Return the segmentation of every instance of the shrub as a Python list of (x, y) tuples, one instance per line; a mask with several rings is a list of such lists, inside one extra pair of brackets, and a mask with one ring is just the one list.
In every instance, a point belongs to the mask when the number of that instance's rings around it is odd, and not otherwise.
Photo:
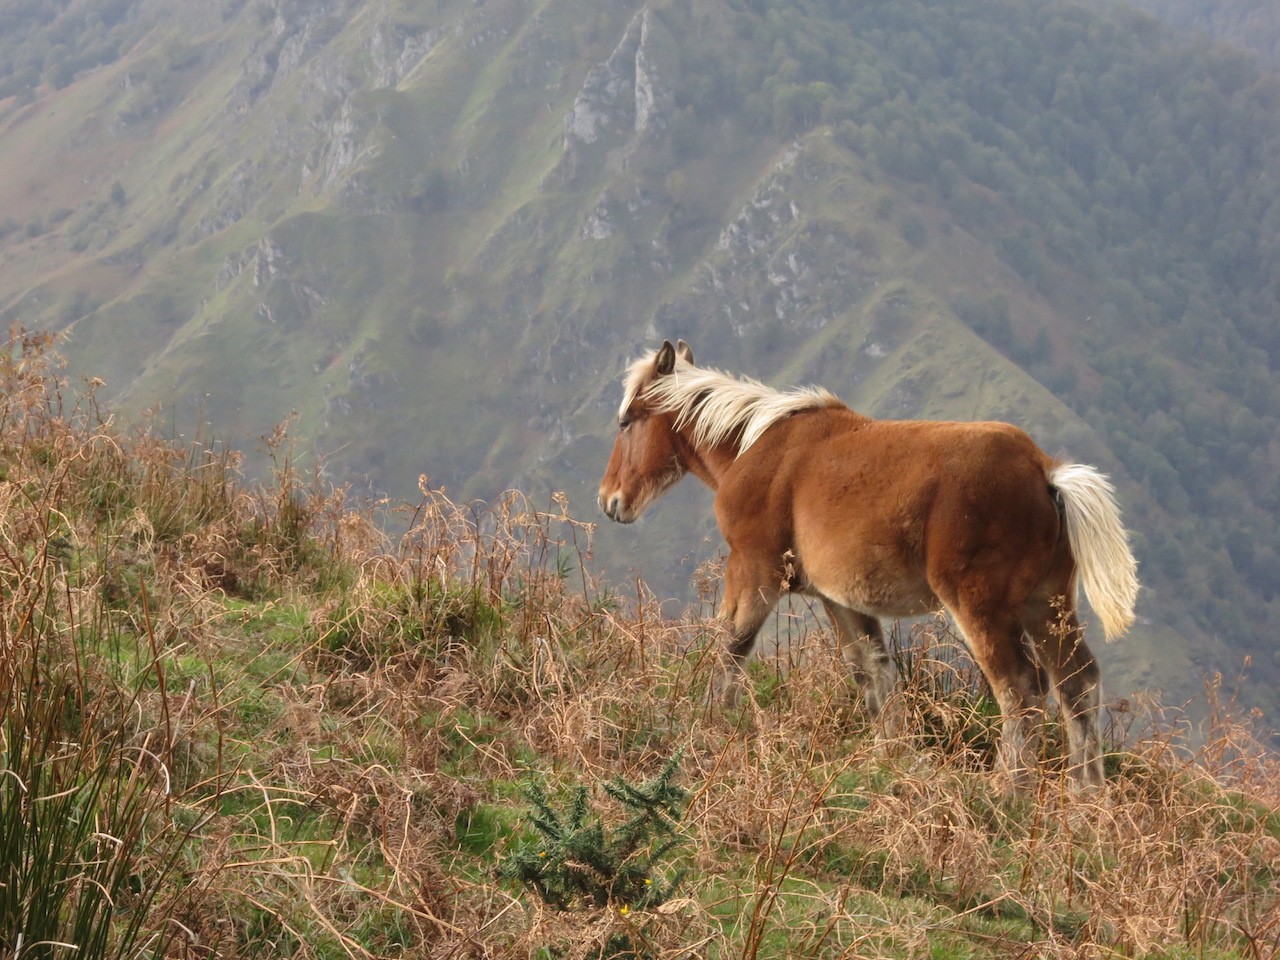
[(590, 810), (587, 787), (579, 785), (564, 811), (556, 812), (543, 788), (535, 784), (526, 791), (532, 806), (528, 819), (541, 838), (518, 847), (501, 866), (502, 876), (525, 884), (547, 904), (563, 910), (583, 904), (601, 907), (616, 903), (631, 909), (653, 910), (669, 899), (683, 876), (677, 872), (671, 879), (662, 878), (659, 864), (681, 840), (676, 831), (688, 793), (672, 782), (680, 759), (679, 754), (668, 762), (657, 778), (637, 787), (620, 778), (603, 784), (604, 792), (633, 815), (623, 824), (609, 831), (601, 815)]

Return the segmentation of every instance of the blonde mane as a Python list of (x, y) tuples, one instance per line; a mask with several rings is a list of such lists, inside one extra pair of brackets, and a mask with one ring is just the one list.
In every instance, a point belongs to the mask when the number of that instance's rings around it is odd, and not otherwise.
[(728, 441), (737, 433), (737, 455), (741, 456), (774, 423), (799, 411), (842, 405), (839, 399), (823, 388), (807, 387), (781, 393), (750, 378), (737, 378), (717, 370), (698, 367), (678, 356), (673, 374), (650, 380), (657, 351), (633, 362), (628, 369), (619, 413), (620, 419), (640, 396), (658, 413), (676, 413), (676, 429), (692, 426), (694, 444), (716, 446)]

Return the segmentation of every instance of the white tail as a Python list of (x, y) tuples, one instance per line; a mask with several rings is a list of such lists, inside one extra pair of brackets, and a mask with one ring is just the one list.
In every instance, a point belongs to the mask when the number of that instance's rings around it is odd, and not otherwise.
[(1056, 467), (1049, 473), (1049, 481), (1061, 494), (1069, 543), (1078, 568), (1081, 584), (1093, 608), (1101, 620), (1105, 638), (1110, 640), (1124, 633), (1134, 620), (1134, 608), (1138, 589), (1137, 568), (1114, 494), (1114, 488), (1105, 475), (1086, 465), (1064, 464)]

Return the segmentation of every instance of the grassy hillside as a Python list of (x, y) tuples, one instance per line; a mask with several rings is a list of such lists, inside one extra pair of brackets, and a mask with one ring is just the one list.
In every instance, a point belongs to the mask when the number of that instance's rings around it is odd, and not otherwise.
[(1280, 947), (1280, 900), (1274, 878), (1280, 841), (1280, 772), (1214, 690), (1208, 691), (1214, 722), (1195, 751), (1158, 703), (1133, 702), (1109, 718), (1106, 793), (1072, 797), (1050, 751), (1035, 797), (1005, 798), (991, 775), (994, 707), (952, 635), (935, 623), (895, 649), (904, 729), (890, 741), (869, 726), (824, 633), (800, 637), (789, 658), (755, 665), (748, 705), (728, 714), (705, 703), (720, 634), (703, 607), (666, 619), (642, 584), (623, 592), (596, 581), (587, 558), (592, 531), (555, 501), (539, 506), (514, 493), (486, 507), (459, 507), (431, 489), (410, 505), (350, 510), (339, 493), (293, 472), (285, 445), (277, 445), (271, 483), (247, 485), (234, 470), (239, 456), (215, 443), (172, 443), (110, 429), (94, 396), (65, 391), (45, 339), (23, 334), (0, 352), (0, 764), (0, 952), (28, 957), (86, 956), (287, 957), (939, 957), (1087, 956), (1268, 957)]
[[(1280, 139), (1275, 83), (1250, 61), (1186, 41), (1142, 16), (1057, 3), (792, 3), (680, 0), (655, 4), (399, 2), (30, 2), (14, 8), (0, 53), (0, 206), (9, 218), (0, 238), (0, 318), (67, 332), (72, 370), (106, 380), (101, 394), (131, 423), (155, 413), (164, 430), (189, 434), (212, 422), (244, 451), (251, 475), (266, 476), (271, 460), (255, 441), (283, 423), (312, 443), (326, 478), (408, 500), (422, 475), (460, 501), (518, 487), (539, 503), (561, 489), (585, 515), (604, 461), (622, 362), (661, 335), (685, 335), (706, 362), (782, 385), (819, 381), (867, 413), (901, 417), (1005, 418), (1026, 426), (1047, 449), (1100, 465), (1118, 479), (1146, 585), (1135, 636), (1103, 653), (1117, 693), (1159, 688), (1180, 699), (1252, 657), (1246, 698), (1275, 714), (1280, 664), (1268, 624), (1277, 621), (1280, 396), (1274, 375)], [(703, 494), (690, 489), (635, 531), (601, 530), (595, 544), (599, 566), (620, 583), (639, 570), (659, 594), (692, 597), (690, 572), (718, 550)]]

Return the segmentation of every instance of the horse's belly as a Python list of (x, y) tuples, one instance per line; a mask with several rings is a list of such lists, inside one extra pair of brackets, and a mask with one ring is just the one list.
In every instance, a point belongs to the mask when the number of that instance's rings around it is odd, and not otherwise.
[(879, 617), (903, 617), (923, 615), (938, 610), (942, 604), (925, 583), (909, 576), (889, 575), (889, 570), (875, 573), (857, 575), (850, 577), (833, 578), (828, 582), (823, 582), (826, 578), (811, 578), (811, 586), (817, 592), (846, 607)]
[(874, 527), (857, 524), (820, 524), (812, 517), (797, 532), (797, 549), (805, 575), (816, 591), (841, 605), (878, 617), (916, 616), (936, 611), (941, 605), (925, 578), (922, 566), (915, 558), (914, 546), (922, 535), (908, 525), (881, 525)]

